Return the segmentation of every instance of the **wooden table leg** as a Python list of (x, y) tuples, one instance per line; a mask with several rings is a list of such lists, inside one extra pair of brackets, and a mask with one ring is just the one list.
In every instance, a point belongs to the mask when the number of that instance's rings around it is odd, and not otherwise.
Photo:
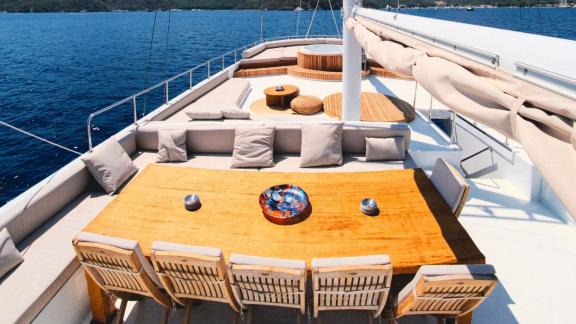
[(472, 320), (473, 312), (469, 312), (463, 316), (457, 317), (456, 322), (458, 324), (471, 324), (472, 322)]
[(96, 323), (100, 324), (109, 323), (112, 319), (116, 312), (114, 305), (114, 301), (97, 285), (89, 274), (85, 272), (91, 307), (92, 319), (91, 323)]

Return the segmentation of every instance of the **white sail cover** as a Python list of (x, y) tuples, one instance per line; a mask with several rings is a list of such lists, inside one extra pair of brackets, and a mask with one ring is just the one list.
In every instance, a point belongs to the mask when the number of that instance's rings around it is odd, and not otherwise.
[(438, 100), (454, 111), (488, 126), (520, 142), (547, 182), (563, 203), (571, 215), (576, 219), (576, 191), (573, 186), (576, 182), (576, 131), (573, 124), (576, 119), (576, 102), (570, 99), (518, 79), (502, 69), (488, 67), (437, 47), (428, 44), (366, 19), (358, 17), (347, 19), (345, 27), (351, 30), (368, 55), (385, 68), (393, 72), (411, 76)]

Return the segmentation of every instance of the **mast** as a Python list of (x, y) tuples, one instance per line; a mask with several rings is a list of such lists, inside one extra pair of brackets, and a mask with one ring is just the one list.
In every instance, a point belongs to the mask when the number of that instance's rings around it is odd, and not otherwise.
[[(344, 26), (343, 29), (343, 94), (342, 121), (360, 121), (360, 107), (361, 85), (361, 69), (362, 55), (361, 48), (352, 31)], [(344, 22), (353, 15), (355, 0), (343, 0), (343, 18)]]

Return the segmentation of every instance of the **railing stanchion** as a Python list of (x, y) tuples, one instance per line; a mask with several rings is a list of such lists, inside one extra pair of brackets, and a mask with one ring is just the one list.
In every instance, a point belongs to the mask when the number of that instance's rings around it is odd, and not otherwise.
[(165, 81), (165, 103), (167, 104), (169, 101), (169, 82), (167, 81)]
[(237, 51), (235, 48), (234, 53), (234, 63), (237, 63)]
[(189, 89), (192, 89), (193, 87), (193, 70), (190, 70), (189, 75)]
[(434, 96), (430, 95), (430, 100), (428, 114), (428, 121), (431, 122), (432, 122), (432, 109), (433, 101), (433, 97)]
[(223, 71), (225, 67), (225, 57), (226, 56), (222, 55), (221, 62), (221, 66), (222, 66), (221, 70)]
[(452, 111), (451, 112), (452, 118), (451, 122), (450, 139), (450, 143), (453, 144), (457, 144), (456, 133), (456, 120), (457, 116), (456, 112)]
[(207, 74), (208, 78), (209, 78), (211, 74), (211, 63), (209, 60), (207, 63), (207, 67), (208, 75)]
[(138, 123), (137, 122), (137, 103), (136, 96), (133, 96), (132, 98), (133, 114), (134, 124)]

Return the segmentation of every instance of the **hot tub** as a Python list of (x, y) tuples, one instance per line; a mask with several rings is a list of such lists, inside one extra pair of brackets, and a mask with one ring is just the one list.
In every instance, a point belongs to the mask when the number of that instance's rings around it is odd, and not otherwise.
[(325, 71), (342, 72), (342, 45), (328, 44), (317, 44), (315, 45), (310, 45), (302, 47), (298, 50), (297, 61), (298, 66), (305, 69), (321, 71)]
[(310, 45), (302, 47), (299, 51), (304, 54), (310, 55), (333, 56), (342, 56), (342, 45), (330, 44), (317, 44), (315, 45)]

